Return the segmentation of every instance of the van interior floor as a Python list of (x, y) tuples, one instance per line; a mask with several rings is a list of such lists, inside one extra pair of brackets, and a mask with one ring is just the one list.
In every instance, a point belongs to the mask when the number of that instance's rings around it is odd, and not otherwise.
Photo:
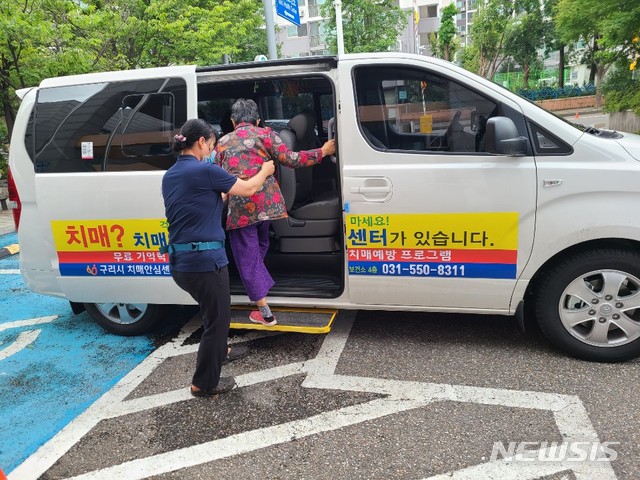
[[(326, 276), (303, 276), (293, 277), (289, 275), (272, 275), (275, 285), (269, 290), (269, 296), (311, 297), (322, 298), (336, 298), (342, 293), (343, 287), (341, 283), (338, 283), (334, 277)], [(230, 288), (232, 294), (246, 294), (239, 277), (230, 277)]]
[(272, 307), (271, 309), (274, 315), (277, 320), (277, 324), (272, 326), (265, 326), (260, 324), (254, 323), (249, 320), (249, 314), (254, 308), (242, 306), (233, 306), (231, 313), (230, 329), (246, 329), (268, 331), (275, 331), (317, 334), (328, 333), (339, 310), (331, 309), (287, 308)]

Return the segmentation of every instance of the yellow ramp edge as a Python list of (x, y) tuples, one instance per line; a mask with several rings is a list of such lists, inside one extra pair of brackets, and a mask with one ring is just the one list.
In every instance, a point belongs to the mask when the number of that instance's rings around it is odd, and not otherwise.
[(243, 329), (267, 331), (294, 332), (298, 333), (319, 334), (328, 333), (338, 312), (336, 309), (271, 307), (271, 309), (278, 322), (275, 326), (266, 326), (251, 322), (248, 317), (251, 310), (256, 310), (256, 307), (244, 306), (232, 306), (230, 329)]

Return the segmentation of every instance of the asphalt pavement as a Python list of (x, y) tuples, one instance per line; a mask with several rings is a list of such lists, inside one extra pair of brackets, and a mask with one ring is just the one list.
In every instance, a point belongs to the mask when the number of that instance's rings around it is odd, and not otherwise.
[(231, 341), (248, 345), (252, 355), (223, 367), (223, 375), (234, 375), (240, 387), (229, 393), (209, 399), (193, 398), (187, 392), (196, 357), (200, 321), (197, 316), (45, 445), (9, 475), (9, 479), (205, 479), (218, 478), (269, 479), (426, 479), (637, 480), (640, 476), (640, 426), (636, 406), (640, 361), (618, 364), (596, 364), (571, 359), (551, 349), (541, 337), (523, 335), (512, 317), (362, 311), (340, 313), (328, 335), (310, 335), (262, 332), (238, 333)]

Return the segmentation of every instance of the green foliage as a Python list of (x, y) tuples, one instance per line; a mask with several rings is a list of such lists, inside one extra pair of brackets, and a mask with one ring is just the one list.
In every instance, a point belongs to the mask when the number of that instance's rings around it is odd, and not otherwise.
[(475, 41), (463, 48), (461, 54), (461, 63), (463, 68), (479, 75), (481, 75), (480, 68), (480, 54), (478, 45)]
[(621, 58), (629, 58), (640, 52), (640, 45), (632, 40), (640, 36), (640, 3), (636, 0), (560, 0), (558, 8), (558, 16), (559, 26), (566, 38), (575, 38), (578, 34), (584, 39), (596, 37), (600, 48), (604, 50), (614, 50), (621, 54)]
[[(555, 20), (559, 37), (566, 44), (582, 41), (586, 47), (586, 53), (580, 61), (592, 64), (603, 69), (601, 77), (606, 73), (606, 68), (618, 60), (627, 56), (629, 52), (620, 48), (624, 42), (616, 44), (606, 41), (603, 32), (611, 26), (612, 18), (617, 15), (616, 10), (623, 8), (620, 1), (584, 0), (559, 0), (556, 12)], [(634, 36), (633, 28), (621, 35), (628, 37), (627, 41), (630, 45)], [(636, 24), (635, 33), (640, 32), (640, 24)], [(636, 8), (640, 16), (640, 9)]]
[(537, 51), (543, 47), (545, 31), (541, 8), (539, 0), (520, 1), (520, 6), (521, 10), (518, 15), (507, 27), (507, 37), (505, 43), (504, 54), (509, 56), (524, 69), (524, 87), (528, 88), (529, 73), (532, 67), (540, 63)]
[(505, 57), (504, 52), (507, 31), (511, 21), (513, 12), (516, 7), (513, 0), (488, 0), (484, 2), (479, 2), (478, 9), (471, 27), (471, 43), (465, 50), (463, 54), (463, 66), (486, 78), (492, 78), (499, 68)]
[(609, 112), (618, 112), (628, 110), (632, 110), (636, 115), (640, 115), (640, 76), (629, 70), (628, 66), (626, 61), (620, 61), (616, 65), (612, 72), (608, 75), (603, 85), (603, 93), (606, 98), (605, 110)]
[(263, 6), (260, 0), (24, 0), (0, 0), (0, 97), (7, 126), (11, 131), (18, 101), (14, 93), (16, 89), (39, 84), (43, 78), (97, 71), (163, 66), (174, 64), (202, 64), (207, 65), (221, 63), (223, 54), (229, 54), (233, 61), (252, 60), (255, 55), (266, 52), (266, 33), (263, 27)]
[[(406, 15), (393, 0), (342, 0), (343, 35), (345, 52), (350, 53), (373, 52), (387, 51), (396, 44), (397, 36), (405, 26), (407, 21)], [(322, 5), (322, 14), (327, 20), (327, 44), (331, 52), (337, 53), (336, 23), (335, 10), (332, 1), (328, 0)]]
[(455, 15), (459, 12), (453, 2), (442, 9), (441, 14), (440, 26), (438, 31), (437, 46), (438, 56), (446, 60), (451, 60), (455, 54), (456, 46), (456, 27), (454, 21)]

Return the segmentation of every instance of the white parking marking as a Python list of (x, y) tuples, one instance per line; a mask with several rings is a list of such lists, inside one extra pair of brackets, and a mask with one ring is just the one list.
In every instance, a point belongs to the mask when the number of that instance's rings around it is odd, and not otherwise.
[[(73, 479), (141, 479), (190, 467), (333, 430), (425, 406), (435, 401), (449, 401), (532, 409), (552, 412), (564, 441), (599, 441), (582, 402), (575, 396), (550, 393), (379, 379), (335, 374), (335, 369), (348, 338), (355, 316), (353, 312), (345, 313), (326, 337), (315, 359), (237, 376), (240, 388), (301, 373), (307, 374), (302, 387), (367, 392), (389, 395), (382, 398), (274, 426), (249, 431), (209, 442), (123, 463), (83, 474)], [(127, 401), (123, 400), (167, 358), (193, 351), (193, 345), (181, 346), (198, 326), (200, 321), (193, 319), (175, 339), (156, 351), (108, 392), (9, 475), (9, 480), (36, 479), (42, 475), (101, 420), (191, 399), (187, 388)], [(512, 462), (501, 460), (468, 467), (445, 475), (434, 476), (429, 480), (474, 478), (528, 480), (572, 470), (578, 480), (615, 480), (616, 476), (608, 461), (590, 462)]]
[(0, 324), (0, 331), (2, 331), (14, 328), (19, 328), (21, 327), (38, 325), (52, 322), (58, 318), (58, 315), (52, 315), (54, 316), (49, 316), (33, 318), (32, 319), (16, 321), (12, 322), (8, 322)]
[[(601, 480), (617, 478), (613, 474), (609, 462), (586, 462), (564, 461), (544, 462), (530, 461), (519, 462), (515, 464), (506, 460), (501, 460), (494, 462), (484, 463), (453, 472), (430, 477), (422, 480), (475, 480), (479, 479), (492, 480), (524, 480), (537, 479), (565, 471), (573, 471), (577, 480)], [(587, 468), (581, 467), (579, 463), (586, 464)]]
[(20, 333), (16, 340), (10, 345), (4, 349), (0, 350), (0, 361), (5, 359), (12, 355), (17, 353), (25, 348), (29, 345), (34, 342), (41, 332), (41, 330), (28, 330)]
[(0, 269), (0, 275), (18, 275), (20, 274), (20, 270), (18, 269)]

